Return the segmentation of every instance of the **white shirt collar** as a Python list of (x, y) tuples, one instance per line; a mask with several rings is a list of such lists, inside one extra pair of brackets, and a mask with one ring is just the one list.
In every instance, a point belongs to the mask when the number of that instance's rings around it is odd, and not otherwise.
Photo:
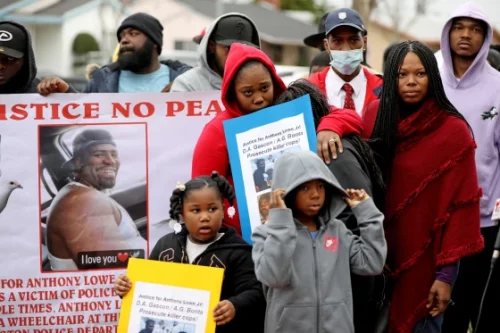
[(354, 98), (358, 96), (360, 92), (366, 89), (366, 84), (367, 80), (363, 69), (362, 67), (360, 71), (356, 77), (350, 82), (346, 82), (338, 76), (333, 70), (331, 66), (328, 75), (330, 79), (328, 84), (328, 88), (338, 96), (343, 90), (342, 88), (345, 83), (349, 83), (353, 88), (353, 92)]

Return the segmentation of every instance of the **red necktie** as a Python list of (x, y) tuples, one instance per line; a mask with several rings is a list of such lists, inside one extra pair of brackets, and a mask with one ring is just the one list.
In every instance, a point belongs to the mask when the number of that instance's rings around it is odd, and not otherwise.
[(351, 85), (347, 83), (345, 83), (342, 88), (346, 93), (345, 98), (344, 105), (344, 109), (350, 109), (355, 111), (356, 110), (355, 105), (353, 98), (353, 89)]

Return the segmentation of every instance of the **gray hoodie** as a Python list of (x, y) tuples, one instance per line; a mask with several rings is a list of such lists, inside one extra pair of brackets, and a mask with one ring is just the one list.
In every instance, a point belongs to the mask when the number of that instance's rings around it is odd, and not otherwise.
[[(271, 209), (268, 223), (257, 227), (252, 236), (254, 246), (252, 255), (255, 265), (256, 277), (266, 286), (267, 302), (265, 332), (271, 333), (290, 332), (324, 333), (337, 332), (347, 333), (354, 332), (353, 319), (353, 307), (350, 271), (359, 275), (376, 275), (382, 272), (387, 252), (387, 247), (382, 223), (383, 215), (375, 206), (371, 198), (351, 208), (359, 224), (361, 237), (356, 236), (340, 221), (335, 219), (346, 207), (343, 197), (347, 195), (329, 169), (317, 155), (309, 151), (292, 151), (282, 155), (275, 164), (273, 189), (285, 188), (285, 197), (301, 184), (316, 179), (322, 179), (333, 188), (333, 196), (331, 200), (329, 212), (320, 217), (321, 226), (314, 241), (307, 228), (293, 218), (291, 209)], [(327, 222), (328, 215), (332, 217)]]
[(253, 44), (260, 46), (260, 39), (256, 25), (248, 16), (240, 13), (228, 13), (216, 19), (209, 27), (198, 48), (199, 59), (198, 60), (198, 66), (177, 77), (172, 85), (170, 92), (185, 92), (204, 91), (221, 90), (222, 78), (219, 74), (210, 68), (208, 61), (207, 51), (210, 38), (218, 22), (223, 18), (231, 16), (239, 16), (248, 20), (252, 25), (255, 30)]

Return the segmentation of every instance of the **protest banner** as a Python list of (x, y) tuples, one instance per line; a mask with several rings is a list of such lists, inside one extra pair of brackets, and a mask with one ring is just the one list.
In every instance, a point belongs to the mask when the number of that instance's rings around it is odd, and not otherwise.
[(197, 140), (205, 124), (223, 109), (217, 92), (200, 93), (142, 94), (56, 94), (47, 98), (37, 95), (1, 95), (0, 108), (0, 254), (0, 332), (45, 333), (116, 333), (121, 300), (114, 294), (113, 285), (117, 276), (123, 272), (130, 258), (145, 258), (160, 237), (169, 232), (169, 198), (178, 181), (185, 182), (190, 179), (192, 154)]
[(167, 262), (151, 261), (133, 258), (129, 261), (127, 275), (132, 282), (132, 289), (123, 299), (118, 329), (118, 333), (134, 332), (139, 333), (144, 329), (153, 331), (196, 333), (214, 333), (216, 326), (213, 317), (213, 310), (219, 301), (224, 273), (224, 269), (220, 268)]
[(251, 244), (251, 235), (254, 228), (262, 223), (266, 222), (269, 211), (269, 207), (273, 168), (275, 162), (285, 151), (297, 149), (316, 151), (316, 135), (309, 94), (289, 102), (267, 108), (245, 116), (225, 121), (224, 128), (237, 200), (243, 238)]

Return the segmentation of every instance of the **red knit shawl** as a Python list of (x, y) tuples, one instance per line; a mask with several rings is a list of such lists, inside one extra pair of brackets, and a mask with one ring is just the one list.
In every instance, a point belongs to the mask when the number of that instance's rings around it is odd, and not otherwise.
[(479, 200), (482, 194), (478, 186), (474, 154), (476, 146), (466, 122), (441, 110), (435, 101), (429, 100), (418, 111), (400, 122), (398, 128), (396, 149), (391, 177), (387, 190), (385, 231), (388, 244), (388, 264), (395, 279), (395, 284), (390, 319), (390, 333), (410, 333), (417, 322), (429, 314), (429, 310), (425, 306), (429, 291), (435, 279), (437, 266), (456, 262), (465, 256), (480, 252), (484, 247), (480, 229)]

